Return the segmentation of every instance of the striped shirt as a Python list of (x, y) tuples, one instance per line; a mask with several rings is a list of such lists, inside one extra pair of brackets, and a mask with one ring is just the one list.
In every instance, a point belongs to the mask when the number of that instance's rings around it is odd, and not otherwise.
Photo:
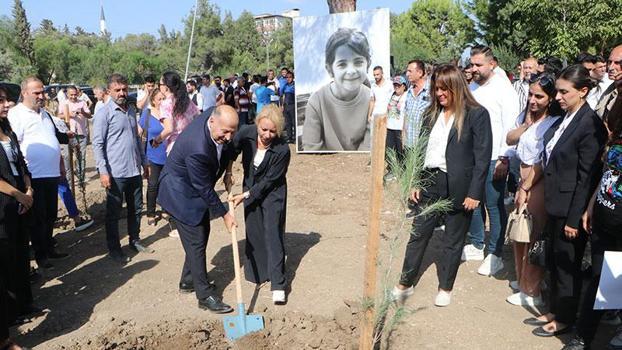
[(518, 80), (513, 83), (513, 86), (518, 96), (519, 107), (519, 111), (521, 112), (525, 111), (528, 101), (529, 87), (529, 83), (525, 81), (521, 80)]
[(405, 134), (405, 146), (412, 147), (416, 145), (420, 133), (422, 122), (424, 112), (431, 102), (429, 80), (426, 80), (422, 89), (415, 97), (414, 88), (414, 84), (408, 89), (406, 99), (404, 115), (405, 115), (405, 122), (404, 126)]

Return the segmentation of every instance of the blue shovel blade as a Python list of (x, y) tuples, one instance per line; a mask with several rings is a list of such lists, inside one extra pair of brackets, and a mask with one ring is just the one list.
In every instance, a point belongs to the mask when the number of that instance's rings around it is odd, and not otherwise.
[(259, 331), (264, 329), (264, 323), (262, 315), (246, 315), (244, 309), (244, 305), (240, 304), (238, 307), (238, 315), (226, 316), (223, 319), (225, 334), (231, 340), (235, 340), (253, 332)]

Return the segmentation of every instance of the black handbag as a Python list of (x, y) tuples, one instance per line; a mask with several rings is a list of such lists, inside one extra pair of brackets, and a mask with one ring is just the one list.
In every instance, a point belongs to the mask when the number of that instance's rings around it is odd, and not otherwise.
[(542, 267), (547, 267), (549, 262), (551, 245), (551, 235), (544, 230), (534, 242), (533, 246), (529, 249), (528, 254), (528, 259), (530, 264)]

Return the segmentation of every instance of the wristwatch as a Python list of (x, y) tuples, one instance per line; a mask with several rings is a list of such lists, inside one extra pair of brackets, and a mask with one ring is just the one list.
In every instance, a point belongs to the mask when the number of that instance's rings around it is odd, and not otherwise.
[(502, 163), (507, 165), (509, 162), (509, 158), (505, 156), (500, 156), (499, 155), (498, 160), (502, 162)]
[(248, 191), (243, 193), (244, 194), (244, 198), (246, 199), (250, 198), (250, 192)]

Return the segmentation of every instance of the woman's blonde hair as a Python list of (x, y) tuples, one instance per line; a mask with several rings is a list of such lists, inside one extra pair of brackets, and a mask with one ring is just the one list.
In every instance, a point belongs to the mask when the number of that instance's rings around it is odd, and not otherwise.
[(267, 119), (274, 123), (276, 127), (277, 136), (280, 138), (282, 135), (284, 127), (284, 118), (283, 114), (281, 110), (277, 105), (273, 104), (269, 104), (264, 106), (259, 114), (256, 118), (256, 125), (263, 119)]
[(438, 100), (436, 93), (436, 88), (441, 87), (446, 88), (452, 95), (454, 118), (454, 125), (457, 130), (458, 141), (460, 139), (464, 120), (466, 113), (466, 109), (480, 106), (471, 93), (463, 74), (456, 66), (449, 64), (444, 64), (437, 67), (431, 75), (430, 92), (432, 98), (432, 102), (425, 113), (429, 122), (429, 126), (432, 127), (436, 121), (443, 107)]

